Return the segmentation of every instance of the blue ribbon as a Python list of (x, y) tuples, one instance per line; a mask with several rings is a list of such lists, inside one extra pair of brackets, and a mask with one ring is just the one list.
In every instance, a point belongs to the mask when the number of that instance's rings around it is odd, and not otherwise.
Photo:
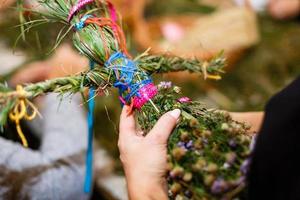
[[(86, 193), (90, 193), (92, 188), (93, 178), (93, 142), (94, 122), (94, 116), (95, 102), (94, 98), (96, 93), (94, 88), (90, 88), (89, 93), (88, 112), (87, 120), (88, 122), (88, 146), (86, 154), (86, 174), (84, 188), (84, 192)], [(90, 69), (93, 69), (95, 64), (93, 61), (90, 61)]]
[[(112, 54), (105, 64), (105, 67), (109, 68), (115, 71), (115, 74), (119, 73), (119, 78), (115, 81), (114, 86), (115, 87), (119, 89), (119, 94), (122, 96), (129, 88), (130, 92), (124, 97), (124, 99), (127, 103), (132, 97), (136, 96), (140, 96), (139, 91), (139, 89), (146, 85), (150, 83), (152, 83), (152, 79), (145, 73), (141, 71), (138, 71), (137, 64), (133, 61), (128, 58), (122, 53), (121, 52), (117, 52), (113, 54)], [(134, 76), (138, 73), (141, 74), (142, 78), (146, 78), (146, 79), (139, 81), (134, 82), (133, 80)]]

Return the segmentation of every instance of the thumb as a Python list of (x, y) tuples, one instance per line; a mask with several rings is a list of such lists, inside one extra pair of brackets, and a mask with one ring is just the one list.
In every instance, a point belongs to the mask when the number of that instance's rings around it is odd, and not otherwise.
[(167, 112), (158, 120), (156, 124), (147, 136), (147, 137), (151, 138), (155, 141), (162, 144), (166, 144), (169, 137), (171, 133), (175, 127), (178, 119), (179, 119), (181, 112), (179, 109), (175, 109), (175, 110)]

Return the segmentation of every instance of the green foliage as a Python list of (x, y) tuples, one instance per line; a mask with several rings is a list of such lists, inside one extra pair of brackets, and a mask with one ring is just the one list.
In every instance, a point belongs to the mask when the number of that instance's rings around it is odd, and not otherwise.
[(3, 101), (5, 100), (1, 99), (1, 95), (2, 93), (4, 94), (11, 91), (8, 87), (9, 86), (0, 83), (0, 111), (1, 109), (0, 116), (0, 126), (1, 130), (2, 128), (7, 122), (8, 115), (14, 104), (14, 101)]
[[(154, 104), (158, 107), (161, 113), (156, 113), (153, 107), (150, 103), (146, 104), (138, 113), (139, 123), (145, 134), (151, 129), (162, 114), (173, 109), (178, 108), (182, 110), (182, 114), (181, 119), (169, 140), (168, 146), (169, 158), (169, 167), (168, 178), (171, 197), (197, 199), (221, 199), (223, 198), (230, 199), (240, 196), (245, 187), (245, 182), (240, 180), (245, 180), (245, 175), (243, 169), (250, 152), (249, 150), (250, 138), (246, 136), (248, 127), (244, 124), (241, 124), (232, 120), (228, 113), (215, 110), (208, 110), (201, 102), (192, 102), (182, 103), (178, 102), (178, 98), (182, 96), (178, 86), (168, 87), (159, 86), (159, 94), (153, 100)], [(221, 184), (218, 189), (217, 184)]]

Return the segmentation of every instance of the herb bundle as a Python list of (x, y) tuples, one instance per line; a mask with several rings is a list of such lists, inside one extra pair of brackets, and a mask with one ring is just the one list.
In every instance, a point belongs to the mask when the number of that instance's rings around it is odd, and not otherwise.
[(41, 0), (40, 4), (47, 10), (42, 13), (32, 11), (41, 16), (41, 20), (24, 22), (24, 30), (43, 22), (62, 22), (66, 27), (58, 34), (57, 45), (69, 33), (73, 33), (73, 44), (79, 52), (89, 58), (94, 67), (87, 71), (70, 77), (64, 77), (24, 86), (18, 86), (16, 92), (5, 85), (0, 85), (0, 125), (4, 126), (9, 118), (15, 121), (18, 129), (18, 121), (24, 119), (30, 119), (35, 116), (26, 113), (31, 108), (35, 114), (35, 107), (29, 100), (37, 96), (50, 92), (54, 92), (62, 94), (81, 92), (86, 88), (97, 91), (110, 89), (112, 87), (118, 87), (120, 94), (120, 99), (123, 104), (130, 104), (133, 112), (135, 110), (142, 129), (146, 132), (150, 130), (162, 114), (173, 109), (178, 108), (182, 110), (181, 120), (171, 137), (168, 144), (169, 162), (169, 171), (167, 177), (169, 183), (170, 198), (207, 199), (217, 199), (224, 198), (229, 199), (240, 196), (245, 186), (245, 175), (248, 166), (249, 144), (249, 139), (246, 135), (248, 127), (232, 120), (228, 113), (206, 109), (201, 103), (192, 101), (187, 97), (182, 97), (180, 88), (168, 82), (162, 82), (158, 86), (154, 85), (150, 76), (155, 73), (163, 73), (175, 71), (188, 71), (201, 74), (206, 78), (218, 79), (224, 65), (224, 59), (220, 54), (209, 61), (201, 61), (197, 59), (185, 59), (168, 55), (151, 55), (146, 52), (132, 59), (126, 49), (126, 40), (121, 27), (118, 22), (117, 15), (112, 4), (106, 1), (80, 0)]

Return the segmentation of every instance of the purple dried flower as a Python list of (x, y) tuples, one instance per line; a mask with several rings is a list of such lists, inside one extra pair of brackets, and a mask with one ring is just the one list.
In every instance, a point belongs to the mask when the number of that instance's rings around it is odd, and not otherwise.
[(177, 143), (177, 146), (183, 148), (185, 148), (185, 143), (181, 141)]
[(249, 169), (250, 165), (250, 159), (249, 158), (245, 160), (240, 167), (240, 171), (245, 175), (246, 175)]
[(174, 179), (178, 177), (171, 171), (171, 173), (170, 171), (168, 177), (170, 177), (170, 179)]
[(187, 149), (191, 149), (193, 146), (193, 141), (191, 140), (185, 144), (185, 146)]
[(228, 140), (230, 141), (228, 142), (230, 147), (235, 148), (236, 148), (237, 144), (235, 140), (234, 139), (230, 139), (232, 140)]
[(215, 180), (212, 185), (211, 188), (211, 192), (214, 194), (219, 194), (223, 192), (228, 189), (228, 185), (223, 179), (219, 178), (220, 179)]
[(172, 83), (170, 82), (166, 82), (162, 81), (164, 82), (160, 82), (158, 86), (158, 88), (163, 89), (168, 89), (172, 87)]
[(191, 198), (193, 195), (194, 194), (190, 191), (188, 190), (187, 189), (184, 193), (185, 196), (189, 198)]
[(182, 97), (176, 100), (179, 102), (182, 103), (187, 103), (191, 102), (191, 99), (188, 97)]

